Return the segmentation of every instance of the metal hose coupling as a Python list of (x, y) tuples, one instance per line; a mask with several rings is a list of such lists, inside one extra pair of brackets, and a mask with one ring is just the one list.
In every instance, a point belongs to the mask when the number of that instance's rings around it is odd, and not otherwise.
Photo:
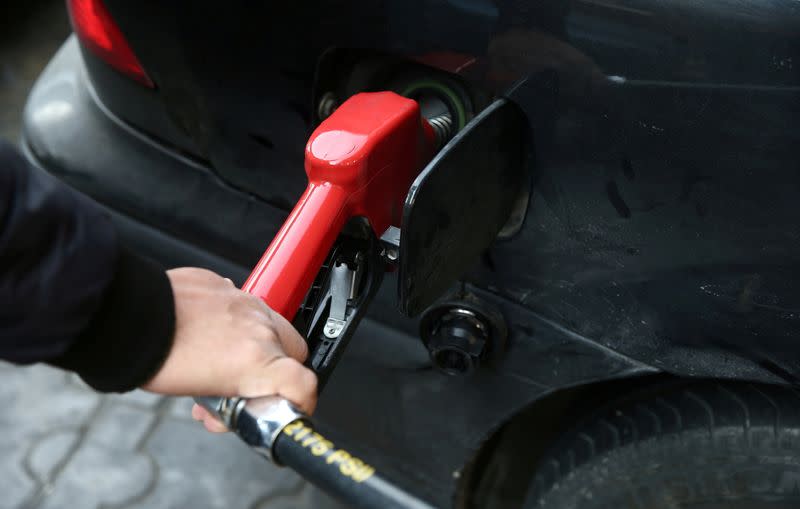
[(307, 420), (306, 416), (285, 399), (277, 396), (268, 396), (254, 399), (234, 398), (202, 397), (195, 398), (195, 402), (210, 412), (231, 430), (236, 432), (245, 443), (274, 463), (280, 465), (274, 453), (274, 446), (277, 438), (286, 426), (298, 420)]

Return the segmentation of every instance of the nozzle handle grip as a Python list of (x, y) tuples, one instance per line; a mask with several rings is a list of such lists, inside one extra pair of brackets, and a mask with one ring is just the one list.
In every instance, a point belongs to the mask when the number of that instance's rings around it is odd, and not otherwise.
[(270, 307), (288, 320), (292, 321), (325, 259), (349, 217), (348, 203), (351, 194), (342, 187), (332, 184), (311, 182), (243, 286), (243, 290), (259, 297)]

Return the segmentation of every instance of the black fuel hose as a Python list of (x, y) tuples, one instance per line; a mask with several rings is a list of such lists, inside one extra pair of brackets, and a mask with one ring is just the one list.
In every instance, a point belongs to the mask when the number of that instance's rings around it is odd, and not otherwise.
[(216, 416), (252, 448), (277, 464), (288, 467), (315, 486), (353, 507), (363, 509), (434, 509), (430, 505), (394, 485), (378, 474), (375, 468), (352, 454), (317, 431), (309, 419), (286, 400), (275, 396), (254, 399), (199, 397), (195, 401)]
[(276, 462), (290, 468), (314, 485), (335, 497), (355, 507), (363, 509), (432, 509), (432, 506), (411, 495), (382, 478), (373, 467), (339, 447), (319, 433), (309, 421), (299, 420), (286, 426), (273, 443), (273, 452)]

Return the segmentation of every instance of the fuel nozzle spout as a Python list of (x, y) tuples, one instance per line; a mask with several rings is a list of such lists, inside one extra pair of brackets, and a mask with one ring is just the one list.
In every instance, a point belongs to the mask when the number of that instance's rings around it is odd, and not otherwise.
[(440, 149), (452, 138), (455, 133), (454, 125), (452, 115), (449, 113), (443, 113), (426, 119), (433, 129), (435, 136), (435, 145), (436, 151)]

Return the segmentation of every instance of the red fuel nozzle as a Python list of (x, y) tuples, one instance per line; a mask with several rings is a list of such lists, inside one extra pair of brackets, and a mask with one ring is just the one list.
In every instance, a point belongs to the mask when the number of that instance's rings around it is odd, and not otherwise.
[(390, 226), (400, 226), (404, 201), (414, 179), (433, 155), (436, 142), (434, 131), (421, 114), (417, 102), (390, 92), (359, 93), (346, 101), (314, 131), (305, 148), (305, 167), (309, 182), (305, 191), (244, 285), (242, 289), (262, 298), (273, 310), (292, 320), (341, 230), (351, 217), (365, 216), (378, 238)]

